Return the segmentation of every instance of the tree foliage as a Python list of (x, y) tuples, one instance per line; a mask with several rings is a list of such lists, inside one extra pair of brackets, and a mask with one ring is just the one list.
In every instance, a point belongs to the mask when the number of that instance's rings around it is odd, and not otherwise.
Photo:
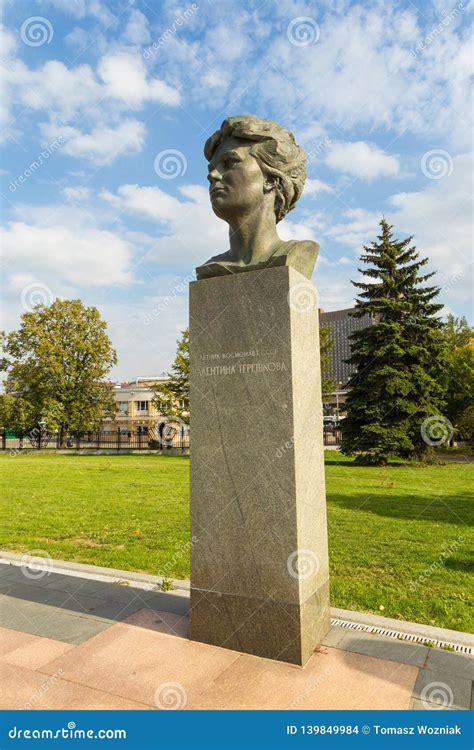
[(169, 417), (177, 417), (185, 423), (189, 424), (189, 331), (187, 327), (182, 333), (181, 337), (177, 342), (177, 350), (175, 359), (172, 366), (172, 372), (168, 374), (170, 379), (167, 383), (161, 384), (156, 384), (153, 389), (154, 393), (153, 403), (164, 416)]
[(420, 269), (427, 264), (427, 259), (420, 259), (415, 247), (411, 245), (411, 237), (399, 241), (393, 238), (391, 226), (382, 218), (379, 239), (364, 249), (360, 259), (366, 266), (360, 270), (366, 280), (352, 283), (359, 291), (354, 317), (370, 314), (373, 324), (351, 335), (351, 356), (348, 361), (357, 368), (349, 382), (349, 394), (346, 402), (347, 416), (343, 423), (342, 451), (347, 454), (358, 453), (358, 459), (384, 464), (390, 456), (408, 457), (428, 452), (421, 430), (424, 421), (430, 416), (440, 414), (443, 406), (443, 387), (441, 376), (445, 363), (445, 352), (442, 333), (443, 324), (437, 315), (443, 306), (434, 301), (439, 292), (439, 288), (424, 284), (433, 274), (421, 274)]
[(29, 430), (42, 423), (50, 430), (77, 432), (98, 428), (102, 419), (115, 413), (112, 384), (103, 379), (118, 359), (106, 332), (106, 324), (95, 307), (85, 307), (80, 300), (63, 300), (57, 299), (50, 306), (40, 305), (22, 315), (20, 329), (4, 336), (4, 355), (0, 368), (7, 372), (6, 391), (1, 403), (3, 426)]
[(446, 352), (446, 364), (443, 376), (443, 380), (446, 390), (445, 400), (446, 400), (445, 414), (463, 438), (471, 439), (474, 432), (473, 416), (474, 398), (474, 341), (473, 330), (468, 324), (466, 318), (457, 318), (450, 314), (443, 332)]

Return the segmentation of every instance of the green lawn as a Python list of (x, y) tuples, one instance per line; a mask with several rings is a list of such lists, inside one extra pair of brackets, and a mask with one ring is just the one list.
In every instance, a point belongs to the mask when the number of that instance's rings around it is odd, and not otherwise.
[[(336, 452), (326, 451), (326, 460), (332, 605), (472, 632), (473, 576), (469, 569), (469, 552), (472, 548), (474, 505), (469, 491), (473, 484), (474, 465), (458, 463), (427, 467), (397, 464), (382, 468), (356, 466)], [(184, 578), (189, 575), (189, 506), (189, 458), (148, 455), (101, 456), (29, 454), (0, 455), (3, 489), (0, 547), (14, 551), (43, 550), (55, 558)]]

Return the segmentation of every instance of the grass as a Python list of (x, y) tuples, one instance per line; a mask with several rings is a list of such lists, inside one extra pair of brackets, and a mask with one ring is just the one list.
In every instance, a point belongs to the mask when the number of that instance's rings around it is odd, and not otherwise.
[[(473, 580), (469, 554), (473, 539), (474, 505), (469, 490), (473, 483), (474, 464), (419, 465), (398, 463), (382, 468), (356, 466), (337, 452), (326, 451), (326, 468), (332, 605), (465, 631), (473, 631)], [(153, 573), (169, 578), (189, 576), (189, 458), (181, 456), (129, 455), (120, 456), (52, 455), (30, 453), (0, 456), (4, 484), (0, 540), (1, 548), (19, 552), (42, 550), (54, 558)]]

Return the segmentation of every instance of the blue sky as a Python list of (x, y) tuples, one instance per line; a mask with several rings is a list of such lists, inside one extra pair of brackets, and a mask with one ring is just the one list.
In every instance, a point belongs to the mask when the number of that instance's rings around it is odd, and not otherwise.
[(198, 264), (227, 248), (227, 226), (214, 217), (209, 205), (203, 143), (227, 115), (250, 113), (275, 119), (291, 129), (308, 154), (308, 182), (299, 204), (279, 226), (283, 238), (316, 239), (322, 247), (314, 275), (324, 310), (351, 306), (361, 246), (375, 238), (378, 220), (384, 213), (399, 238), (413, 233), (419, 252), (429, 257), (447, 311), (470, 317), (472, 265), (470, 220), (472, 188), (470, 98), (472, 2), (295, 2), (288, 0), (202, 0), (182, 3), (133, 0), (11, 0), (3, 3), (2, 78), (5, 86), (1, 112), (4, 275), (4, 328), (16, 328), (21, 314), (37, 301), (74, 297), (99, 306), (120, 359), (113, 376), (122, 379), (155, 374), (169, 369), (179, 332), (187, 323), (187, 286)]

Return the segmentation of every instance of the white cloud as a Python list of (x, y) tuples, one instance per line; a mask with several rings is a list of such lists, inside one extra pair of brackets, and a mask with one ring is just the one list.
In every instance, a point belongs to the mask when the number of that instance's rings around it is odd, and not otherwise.
[(313, 231), (307, 224), (295, 222), (290, 219), (286, 218), (278, 225), (278, 233), (281, 238), (286, 241), (293, 239), (296, 240), (310, 240), (317, 241)]
[(174, 106), (180, 103), (180, 93), (157, 78), (147, 79), (144, 61), (136, 54), (117, 53), (105, 56), (100, 61), (98, 67), (98, 73), (105, 85), (104, 96), (123, 102), (127, 108), (134, 109), (141, 108), (146, 101), (155, 101)]
[[(438, 180), (427, 180), (423, 190), (397, 193), (390, 198), (391, 209), (379, 212), (358, 208), (347, 210), (342, 216), (342, 221), (326, 227), (323, 236), (350, 247), (356, 258), (360, 256), (363, 246), (371, 243), (379, 233), (379, 222), (383, 213), (392, 226), (395, 238), (400, 239), (413, 235), (413, 242), (422, 257), (428, 257), (430, 270), (437, 271), (432, 283), (441, 287), (441, 301), (456, 307), (456, 303), (468, 301), (472, 298), (472, 272), (473, 266), (471, 240), (473, 233), (471, 203), (472, 177), (472, 158), (466, 154), (454, 158), (452, 173)], [(338, 263), (346, 263), (342, 257)]]
[(151, 38), (150, 35), (148, 20), (145, 15), (136, 9), (132, 9), (122, 38), (123, 40), (135, 45), (143, 45), (149, 42)]
[(305, 184), (304, 189), (303, 196), (307, 196), (324, 192), (331, 192), (334, 190), (331, 186), (316, 178), (315, 179), (307, 178)]
[(54, 123), (44, 124), (41, 128), (41, 133), (47, 140), (52, 142), (60, 138), (64, 139), (64, 144), (61, 149), (63, 153), (91, 161), (98, 165), (107, 165), (120, 155), (127, 154), (140, 151), (143, 147), (145, 139), (145, 126), (140, 121), (132, 119), (122, 121), (115, 127), (100, 125), (96, 126), (88, 133), (71, 126), (64, 126)]
[(127, 184), (119, 187), (117, 195), (113, 194), (109, 191), (102, 191), (99, 196), (120, 210), (126, 210), (130, 213), (136, 213), (141, 214), (152, 220), (159, 222), (166, 222), (178, 219), (184, 205), (177, 199), (163, 191), (158, 187), (142, 187), (135, 184)]
[(85, 64), (72, 68), (67, 68), (62, 62), (52, 59), (36, 70), (31, 70), (23, 63), (19, 61), (13, 61), (6, 78), (16, 90), (16, 95), (21, 104), (38, 111), (43, 110), (52, 113), (58, 113), (63, 118), (68, 119), (74, 117), (77, 113), (94, 105), (102, 96), (101, 86), (97, 81), (91, 67)]
[(350, 246), (356, 255), (360, 255), (363, 245), (369, 243), (374, 240), (378, 231), (378, 226), (379, 222), (382, 217), (382, 212), (372, 211), (360, 208), (354, 208), (344, 212), (342, 216), (344, 220), (328, 227), (325, 232), (328, 237), (342, 244)]
[(228, 249), (228, 226), (213, 214), (209, 200), (208, 189), (198, 185), (189, 185), (181, 187), (179, 192), (186, 200), (180, 200), (164, 192), (160, 188), (134, 185), (124, 185), (119, 187), (117, 193), (102, 192), (100, 196), (120, 211), (147, 217), (161, 226), (162, 234), (156, 241), (153, 250), (149, 257), (165, 266), (181, 266), (190, 271), (212, 256), (224, 252)]
[[(188, 28), (180, 30), (180, 40), (171, 39), (160, 50), (159, 60), (164, 60), (177, 75), (184, 67), (189, 75), (189, 96), (200, 102), (209, 94), (222, 109), (231, 99), (234, 111), (271, 111), (273, 117), (287, 123), (305, 139), (316, 119), (319, 132), (347, 132), (356, 126), (371, 132), (376, 130), (436, 135), (462, 148), (469, 142), (471, 45), (467, 2), (454, 21), (444, 27), (433, 42), (415, 58), (411, 53), (416, 45), (437, 23), (443, 22), (444, 14), (417, 12), (416, 8), (403, 9), (397, 4), (375, 2), (367, 4), (323, 3), (317, 15), (320, 32), (318, 43), (299, 47), (290, 42), (286, 33), (289, 21), (297, 16), (314, 15), (303, 3), (282, 2), (263, 5), (256, 14), (230, 13), (225, 4), (213, 3), (210, 8), (200, 7), (197, 17), (206, 29), (206, 37), (187, 36)], [(271, 39), (261, 37), (259, 31), (268, 20), (273, 32)], [(215, 89), (215, 71), (221, 71), (220, 90)], [(223, 25), (232, 29), (232, 44), (228, 43)]]
[[(158, 102), (168, 106), (177, 106), (181, 99), (179, 91), (161, 79), (149, 75), (139, 51), (123, 50), (103, 55), (97, 65), (97, 72), (88, 64), (66, 66), (62, 61), (52, 59), (33, 70), (14, 56), (16, 41), (10, 33), (5, 33), (1, 71), (3, 87), (2, 109), (0, 113), (0, 123), (3, 127), (3, 141), (19, 134), (7, 125), (15, 122), (12, 111), (15, 104), (25, 111), (45, 112), (49, 122), (39, 122), (38, 130), (52, 140), (62, 134), (68, 142), (61, 153), (90, 159), (98, 164), (107, 164), (121, 154), (143, 149), (145, 132), (144, 124), (135, 119), (120, 119), (124, 112), (141, 110), (147, 103)], [(138, 39), (141, 13), (131, 16), (129, 32)], [(76, 126), (81, 120), (81, 127)]]
[(429, 257), (431, 270), (439, 271), (432, 282), (443, 287), (443, 299), (454, 301), (459, 300), (469, 301), (472, 296), (472, 276), (473, 260), (472, 255), (473, 217), (471, 206), (472, 180), (472, 156), (465, 154), (454, 158), (452, 173), (438, 180), (428, 180), (425, 188), (419, 191), (399, 193), (390, 198), (395, 212), (388, 217), (397, 233), (413, 234), (415, 243), (421, 255)]
[(91, 196), (91, 189), (87, 187), (83, 186), (72, 186), (64, 188), (63, 192), (66, 197), (68, 201), (75, 202), (85, 202), (89, 200)]
[(371, 180), (377, 177), (386, 176), (395, 176), (399, 170), (398, 158), (386, 153), (375, 145), (364, 141), (355, 142), (337, 142), (332, 144), (326, 157), (326, 164), (334, 169), (353, 175), (362, 179)]
[(70, 15), (78, 19), (82, 19), (88, 16), (95, 18), (104, 25), (110, 25), (116, 18), (110, 11), (105, 4), (99, 0), (71, 0), (71, 2), (64, 2), (64, 0), (37, 0), (38, 5), (45, 6), (43, 10), (47, 10), (48, 6), (53, 6), (58, 10)]
[(31, 222), (14, 222), (0, 230), (0, 234), (7, 272), (14, 275), (26, 271), (54, 290), (65, 283), (94, 287), (111, 284), (128, 284), (132, 278), (129, 269), (131, 250), (128, 243), (112, 232), (104, 230), (83, 228), (79, 234), (74, 227), (53, 221), (49, 227)]

